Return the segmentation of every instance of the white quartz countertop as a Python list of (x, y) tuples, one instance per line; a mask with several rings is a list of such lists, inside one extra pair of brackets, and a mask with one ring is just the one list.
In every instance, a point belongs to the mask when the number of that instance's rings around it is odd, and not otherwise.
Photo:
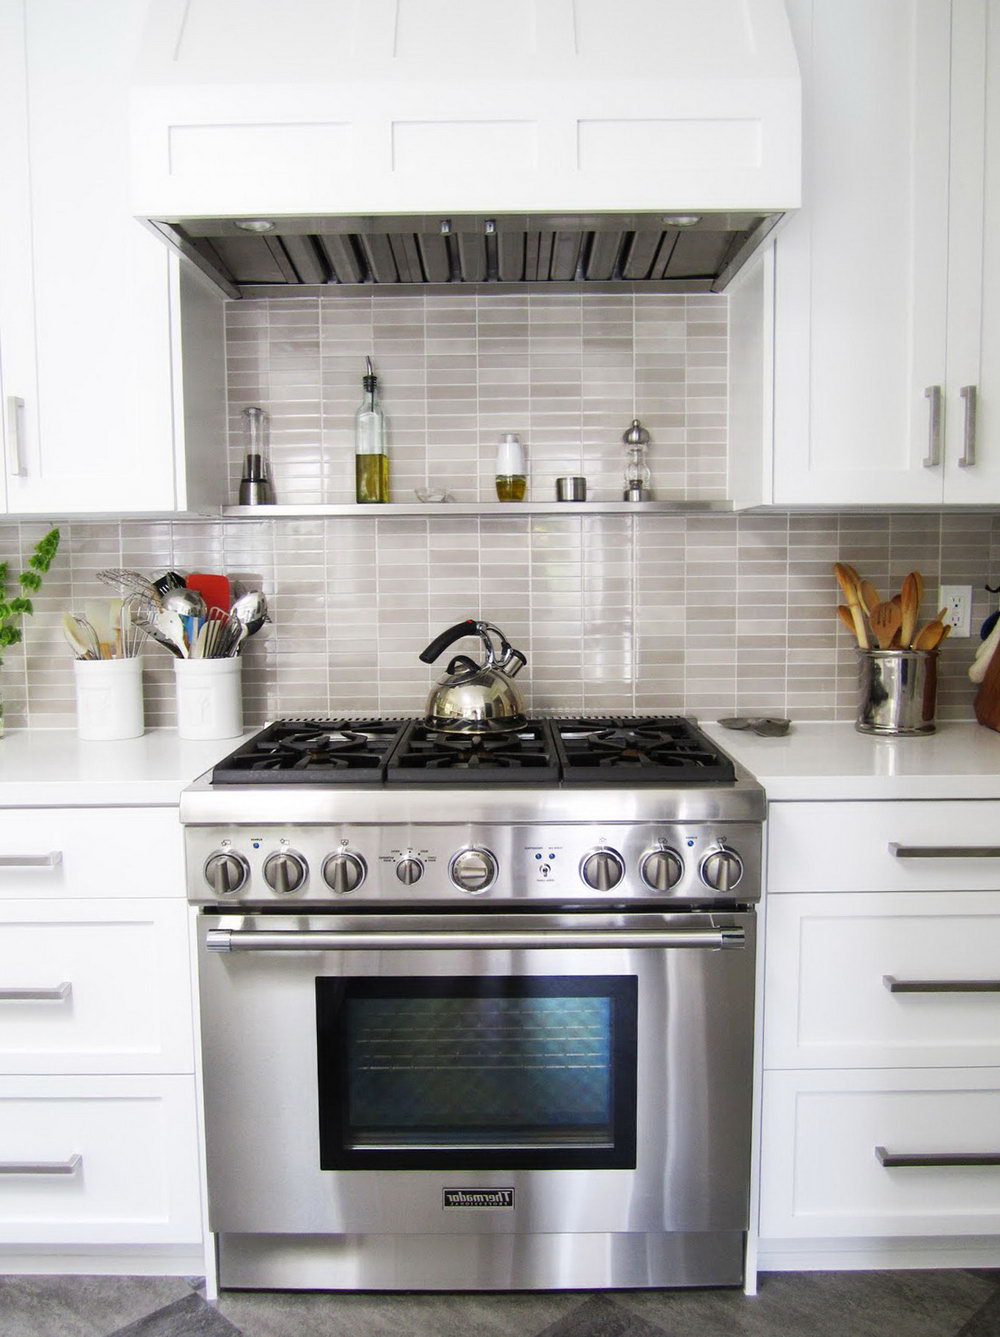
[(0, 739), (0, 807), (51, 806), (150, 806), (177, 805), (181, 789), (238, 746), (240, 740), (184, 741), (171, 729), (153, 729), (136, 739), (110, 742), (83, 742), (74, 729), (62, 730), (8, 730)]
[(760, 737), (748, 731), (727, 730), (711, 720), (701, 719), (698, 724), (708, 735), (754, 775), (763, 786), (769, 800), (850, 800), (942, 798), (1000, 798), (1000, 733), (972, 723), (940, 723), (934, 735), (894, 739), (869, 736), (857, 732), (852, 723), (793, 723), (787, 736), (779, 738)]
[[(1000, 734), (972, 723), (943, 723), (933, 735), (892, 740), (859, 734), (850, 723), (794, 723), (785, 738), (762, 738), (749, 732), (723, 729), (712, 720), (699, 720), (704, 731), (757, 778), (771, 800), (857, 800), (931, 798), (1000, 798)], [(0, 738), (0, 807), (49, 806), (157, 806), (177, 804), (181, 790), (237, 746), (239, 739), (198, 742), (180, 740), (173, 729), (155, 729), (134, 740), (118, 742), (80, 742), (74, 730), (10, 730)]]

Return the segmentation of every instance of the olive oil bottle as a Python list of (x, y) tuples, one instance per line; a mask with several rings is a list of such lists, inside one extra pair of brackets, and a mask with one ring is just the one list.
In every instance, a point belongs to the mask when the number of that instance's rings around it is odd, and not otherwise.
[(495, 468), (495, 483), (497, 499), (502, 502), (521, 502), (525, 496), (527, 483), (524, 450), (517, 435), (507, 432), (501, 439), (498, 447)]
[(366, 357), (367, 371), (363, 378), (364, 398), (355, 415), (355, 429), (356, 501), (361, 504), (374, 503), (387, 503), (389, 499), (389, 464), (387, 451), (385, 418), (378, 397), (378, 384), (371, 357)]

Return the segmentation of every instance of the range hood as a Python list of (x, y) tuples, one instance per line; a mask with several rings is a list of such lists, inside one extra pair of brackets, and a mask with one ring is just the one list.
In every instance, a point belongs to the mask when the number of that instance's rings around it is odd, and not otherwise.
[(271, 0), (151, 0), (132, 98), (134, 212), (231, 297), (331, 285), (604, 285), (624, 282), (683, 291), (720, 291), (785, 213), (800, 204), (800, 88), (797, 64), (782, 0), (444, 0), (288, 0), (278, 9)]

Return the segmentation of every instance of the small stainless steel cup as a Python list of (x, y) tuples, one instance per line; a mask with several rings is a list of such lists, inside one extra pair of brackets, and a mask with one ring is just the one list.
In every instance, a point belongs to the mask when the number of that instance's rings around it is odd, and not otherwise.
[(859, 650), (858, 711), (855, 727), (859, 732), (888, 736), (920, 735), (935, 732), (937, 650)]
[(587, 497), (587, 481), (585, 477), (579, 476), (564, 476), (556, 479), (556, 492), (557, 500), (561, 502), (570, 501), (585, 501)]

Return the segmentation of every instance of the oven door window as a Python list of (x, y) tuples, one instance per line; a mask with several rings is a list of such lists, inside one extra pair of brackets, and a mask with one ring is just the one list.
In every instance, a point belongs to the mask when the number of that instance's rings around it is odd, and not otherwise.
[(326, 1169), (397, 1168), (629, 1168), (635, 1166), (637, 978), (631, 976), (356, 979), (316, 978), (321, 1168)]

